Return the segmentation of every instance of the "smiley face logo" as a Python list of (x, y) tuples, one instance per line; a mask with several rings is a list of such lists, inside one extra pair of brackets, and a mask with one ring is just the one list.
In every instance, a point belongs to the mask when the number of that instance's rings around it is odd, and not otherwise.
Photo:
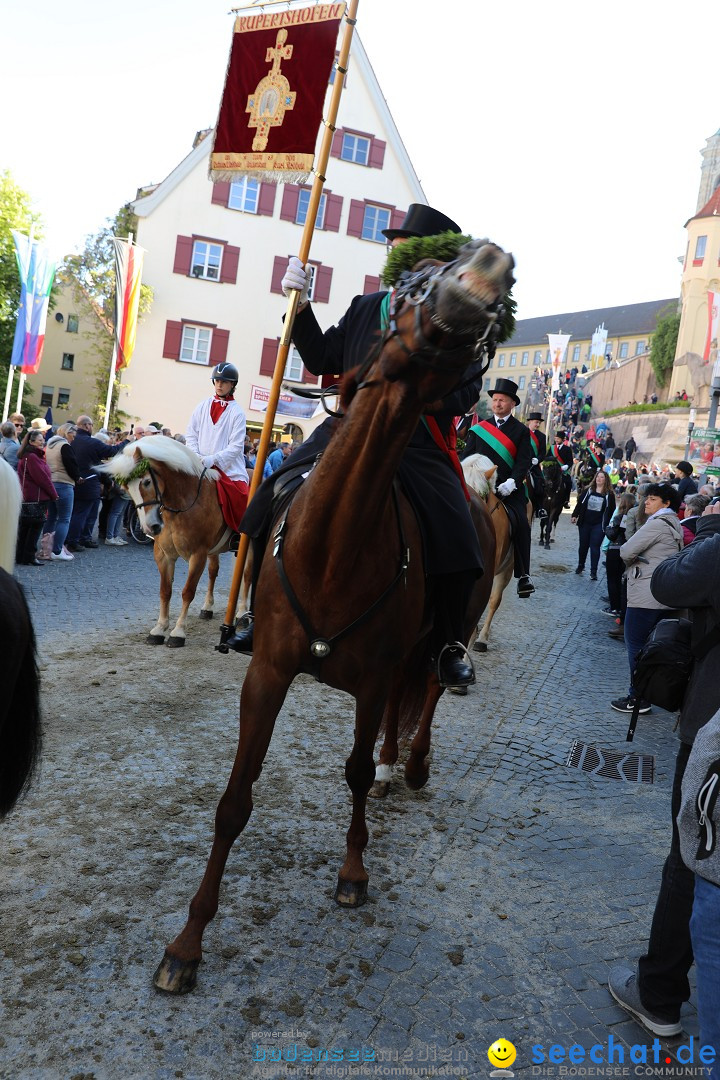
[(488, 1050), (488, 1057), (491, 1064), (498, 1068), (510, 1068), (516, 1059), (517, 1053), (513, 1044), (508, 1039), (500, 1038), (491, 1045)]

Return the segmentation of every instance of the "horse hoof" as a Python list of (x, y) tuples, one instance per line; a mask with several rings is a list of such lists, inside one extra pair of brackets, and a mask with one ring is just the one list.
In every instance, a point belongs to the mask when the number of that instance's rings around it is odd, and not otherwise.
[(388, 781), (379, 781), (375, 780), (368, 793), (368, 798), (381, 799), (386, 798), (388, 794), (390, 785)]
[(555, 542), (555, 538), (553, 538), (555, 537), (551, 538), (550, 543), (554, 543)]
[(149, 634), (146, 639), (146, 644), (153, 645), (160, 645), (164, 643), (165, 639), (163, 635), (159, 635)]
[(184, 637), (177, 637), (169, 636), (166, 643), (168, 647), (173, 648), (177, 648), (184, 647), (186, 642)]
[(367, 901), (368, 884), (367, 880), (356, 882), (346, 881), (342, 879), (338, 878), (338, 882), (334, 896), (335, 901), (339, 906), (346, 907), (358, 907), (363, 905)]
[(430, 773), (429, 767), (425, 761), (420, 767), (411, 767), (411, 759), (409, 758), (405, 768), (405, 779), (408, 786), (413, 790), (419, 790), (427, 784)]
[(480, 653), (484, 653), (488, 651), (488, 647), (487, 643), (479, 640), (473, 645), (473, 651), (476, 651)]
[(468, 690), (467, 686), (449, 686), (447, 688), (450, 693), (455, 694), (459, 696), (465, 696), (468, 694)]
[(166, 993), (178, 995), (187, 993), (193, 990), (196, 984), (196, 976), (200, 960), (183, 961), (166, 951), (162, 960), (153, 977), (153, 984), (155, 988)]
[(212, 619), (214, 614), (212, 610), (208, 610), (202, 609), (199, 614), (200, 619), (208, 620)]

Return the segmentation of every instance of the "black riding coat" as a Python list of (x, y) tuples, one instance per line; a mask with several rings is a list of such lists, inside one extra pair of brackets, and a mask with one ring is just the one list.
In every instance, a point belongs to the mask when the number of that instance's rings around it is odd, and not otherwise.
[[(531, 433), (531, 447), (534, 457), (536, 456), (539, 464), (545, 459), (547, 451), (547, 441), (545, 433), (539, 430)], [(533, 434), (539, 445), (539, 451), (536, 455), (532, 440)]]
[[(463, 489), (447, 455), (440, 450), (422, 420), (415, 431), (399, 465), (398, 475), (416, 513), (424, 538), (426, 573), (441, 574), (472, 570), (482, 572), (482, 555)], [(294, 322), (292, 338), (308, 371), (315, 375), (339, 375), (363, 363), (380, 340), (381, 305), (386, 294), (382, 292), (355, 297), (338, 324), (323, 333), (310, 304), (298, 313)], [(470, 411), (480, 396), (482, 385), (482, 366), (476, 362), (458, 379), (462, 387), (443, 398), (444, 410), (433, 415), (443, 435), (448, 435), (455, 417)], [(329, 418), (316, 430), (273, 476), (272, 480), (296, 463), (311, 462), (328, 444), (335, 423)], [(262, 484), (243, 519), (243, 531), (255, 536), (261, 535), (269, 507), (271, 482)]]

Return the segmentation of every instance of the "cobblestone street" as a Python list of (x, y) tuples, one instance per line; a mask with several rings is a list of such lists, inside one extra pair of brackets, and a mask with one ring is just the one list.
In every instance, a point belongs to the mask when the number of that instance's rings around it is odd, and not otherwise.
[[(102, 548), (41, 569), (17, 568), (34, 616), (46, 689), (46, 750), (40, 778), (4, 827), (0, 898), (0, 1076), (9, 1080), (138, 1080), (360, 1076), (489, 1076), (488, 1047), (501, 1036), (516, 1046), (515, 1076), (563, 1075), (559, 1068), (533, 1065), (533, 1047), (606, 1046), (610, 1037), (624, 1050), (625, 1075), (683, 1076), (666, 1048), (654, 1068), (630, 1063), (629, 1047), (653, 1042), (614, 1002), (606, 987), (608, 969), (617, 961), (634, 961), (644, 948), (670, 833), (670, 793), (676, 747), (672, 716), (656, 709), (640, 718), (634, 744), (625, 743), (628, 718), (610, 710), (609, 700), (627, 692), (626, 650), (606, 635), (614, 624), (602, 613), (605, 584), (574, 575), (577, 534), (565, 512), (551, 552), (533, 544), (534, 597), (521, 602), (509, 587), (485, 656), (474, 654), (478, 681), (465, 698), (444, 694), (436, 714), (430, 782), (420, 793), (406, 789), (399, 770), (387, 801), (369, 804), (369, 902), (356, 912), (342, 911), (331, 900), (351, 810), (342, 768), (352, 745), (352, 703), (348, 697), (300, 676), (287, 697), (255, 796), (255, 813), (229, 858), (218, 915), (207, 931), (196, 991), (182, 999), (154, 993), (150, 981), (165, 944), (179, 931), (208, 854), (215, 803), (224, 788), (235, 748), (238, 690), (248, 660), (215, 652), (233, 563), (223, 555), (213, 623), (200, 623), (194, 601), (184, 651), (143, 645), (157, 612), (158, 577), (150, 547)], [(654, 784), (595, 777), (564, 764), (574, 739), (608, 750), (655, 756)], [(682, 1013), (686, 1034), (698, 1036), (693, 1002)], [(206, 696), (199, 714), (186, 706), (189, 689)], [(604, 1075), (588, 1061), (574, 1075)], [(174, 613), (185, 567), (178, 563)]]

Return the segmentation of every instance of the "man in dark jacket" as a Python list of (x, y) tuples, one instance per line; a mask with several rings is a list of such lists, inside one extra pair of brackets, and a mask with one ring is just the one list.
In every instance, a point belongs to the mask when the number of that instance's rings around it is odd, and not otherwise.
[(123, 445), (111, 446), (92, 436), (93, 424), (91, 417), (82, 414), (76, 421), (76, 436), (73, 447), (80, 478), (75, 488), (73, 511), (65, 545), (69, 551), (77, 553), (89, 548), (97, 548), (98, 544), (93, 538), (93, 531), (100, 507), (102, 488), (98, 475), (93, 471), (94, 467), (122, 450)]
[(697, 493), (698, 489), (696, 481), (692, 477), (693, 471), (693, 465), (689, 462), (684, 460), (678, 462), (675, 468), (675, 478), (672, 483), (678, 482), (678, 492), (682, 500), (685, 501), (686, 496)]
[(672, 795), (672, 842), (664, 867), (646, 954), (641, 957), (636, 971), (624, 965), (610, 972), (609, 988), (618, 1003), (655, 1035), (669, 1037), (681, 1033), (680, 1013), (682, 1004), (690, 998), (688, 975), (693, 959), (689, 925), (693, 907), (694, 875), (682, 862), (676, 820), (680, 807), (682, 779), (696, 733), (712, 718), (720, 705), (720, 685), (716, 677), (720, 664), (720, 634), (713, 633), (720, 625), (720, 505), (709, 505), (699, 520), (695, 541), (656, 567), (652, 577), (651, 590), (656, 600), (673, 609), (689, 608), (692, 619), (692, 647), (697, 657), (681, 709), (679, 725), (680, 744), (677, 755)]
[(637, 448), (637, 445), (632, 435), (631, 435), (625, 444), (625, 460), (630, 461), (632, 460), (632, 456), (635, 452)]

